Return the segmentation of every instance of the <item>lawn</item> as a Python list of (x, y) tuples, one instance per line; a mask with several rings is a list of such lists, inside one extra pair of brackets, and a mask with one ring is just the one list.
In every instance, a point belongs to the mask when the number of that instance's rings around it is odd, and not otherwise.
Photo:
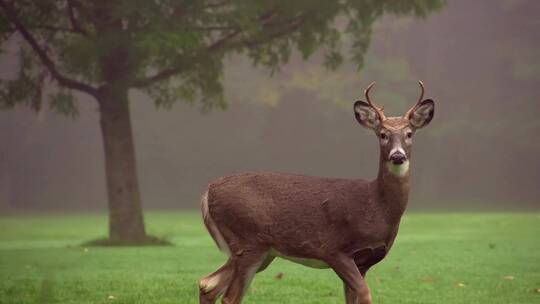
[[(223, 263), (225, 256), (218, 251), (203, 227), (198, 212), (170, 211), (166, 212), (148, 212), (146, 220), (149, 232), (172, 241), (175, 246), (161, 247), (80, 247), (82, 242), (106, 235), (107, 217), (103, 214), (31, 215), (0, 216), (0, 303), (198, 303), (197, 280)], [(540, 303), (540, 214), (473, 213), (445, 214), (412, 213), (405, 216), (396, 242), (389, 256), (369, 272), (368, 279), (376, 303)], [(257, 275), (246, 296), (244, 303), (343, 303), (342, 284), (332, 271), (311, 269), (282, 260), (277, 260), (264, 272)]]

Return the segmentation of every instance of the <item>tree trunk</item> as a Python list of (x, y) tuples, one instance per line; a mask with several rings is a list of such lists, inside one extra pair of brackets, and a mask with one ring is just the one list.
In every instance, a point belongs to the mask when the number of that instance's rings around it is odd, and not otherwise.
[(107, 87), (102, 90), (99, 97), (100, 113), (100, 123), (104, 145), (106, 177), (108, 196), (109, 218), (109, 237), (111, 241), (130, 242), (136, 243), (146, 239), (136, 167), (135, 155), (129, 109), (128, 90), (123, 88), (112, 89)]

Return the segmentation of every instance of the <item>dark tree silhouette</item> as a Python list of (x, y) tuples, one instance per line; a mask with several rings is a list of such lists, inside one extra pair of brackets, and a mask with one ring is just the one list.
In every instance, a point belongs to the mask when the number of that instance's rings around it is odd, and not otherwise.
[(177, 100), (193, 103), (200, 102), (204, 111), (215, 107), (225, 108), (222, 85), (223, 59), (227, 54), (241, 53), (252, 59), (253, 63), (266, 66), (273, 70), (288, 61), (291, 51), (297, 50), (306, 58), (322, 47), (325, 57), (325, 64), (332, 69), (342, 62), (342, 36), (347, 35), (348, 53), (361, 68), (364, 53), (369, 45), (372, 23), (385, 13), (410, 14), (421, 17), (444, 5), (444, 0), (360, 1), (297, 1), (293, 0), (279, 1), (219, 0), (208, 1), (100, 0), (87, 1), (79, 0), (0, 0), (0, 34), (2, 47), (18, 47), (18, 73), (14, 78), (2, 79), (0, 105), (6, 109), (22, 102), (37, 110), (41, 108), (43, 99), (48, 100), (51, 109), (69, 115), (77, 115), (77, 109), (73, 93), (80, 92), (92, 96), (100, 108), (100, 125), (104, 142), (106, 175), (109, 206), (110, 242), (143, 243), (149, 239), (145, 232), (136, 168), (128, 95), (130, 89), (142, 90), (152, 97), (157, 106), (169, 107)]

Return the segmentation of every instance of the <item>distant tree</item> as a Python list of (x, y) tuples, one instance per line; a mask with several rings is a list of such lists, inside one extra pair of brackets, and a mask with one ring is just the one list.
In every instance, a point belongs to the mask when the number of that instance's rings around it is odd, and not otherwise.
[(320, 0), (308, 1), (287, 0), (271, 1), (231, 0), (198, 1), (186, 0), (39, 0), (0, 0), (0, 35), (3, 48), (15, 45), (18, 49), (18, 71), (15, 77), (1, 80), (1, 107), (9, 108), (21, 103), (39, 110), (46, 95), (51, 109), (64, 114), (77, 116), (77, 108), (73, 93), (80, 92), (91, 96), (100, 108), (100, 124), (104, 143), (106, 176), (109, 206), (109, 237), (111, 241), (139, 243), (149, 240), (145, 232), (135, 161), (135, 155), (129, 110), (128, 93), (130, 89), (142, 90), (152, 97), (157, 107), (169, 107), (177, 100), (192, 103), (199, 102), (204, 110), (225, 106), (222, 83), (224, 57), (228, 54), (241, 53), (250, 58), (254, 64), (266, 66), (273, 70), (287, 62), (293, 50), (297, 50), (306, 58), (322, 47), (325, 55), (325, 65), (330, 68), (336, 68), (342, 61), (341, 36), (348, 34), (352, 45), (347, 51), (361, 68), (364, 53), (369, 45), (372, 23), (385, 13), (408, 14), (422, 17), (444, 5), (444, 0), (358, 1), (349, 0), (337, 1)]

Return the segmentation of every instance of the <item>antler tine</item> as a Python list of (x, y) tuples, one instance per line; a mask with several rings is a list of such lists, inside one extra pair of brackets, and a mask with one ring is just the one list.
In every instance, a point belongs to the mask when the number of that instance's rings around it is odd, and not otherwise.
[(418, 99), (417, 104), (419, 104), (423, 99), (425, 91), (425, 88), (423, 82), (420, 80), (418, 80), (421, 90), (421, 93)]
[(369, 93), (371, 89), (375, 84), (377, 82), (373, 82), (364, 90), (364, 94), (367, 101), (370, 106), (374, 109), (375, 109), (379, 116), (381, 120), (381, 121), (386, 119), (384, 112), (383, 114), (383, 109), (382, 107), (380, 108), (375, 105), (371, 100), (369, 94)]
[(420, 80), (418, 81), (421, 89), (421, 92), (417, 102), (416, 101), (415, 105), (408, 110), (405, 115), (406, 118), (409, 118), (412, 113), (416, 108), (422, 101), (424, 96), (425, 90), (425, 88), (423, 82)]

